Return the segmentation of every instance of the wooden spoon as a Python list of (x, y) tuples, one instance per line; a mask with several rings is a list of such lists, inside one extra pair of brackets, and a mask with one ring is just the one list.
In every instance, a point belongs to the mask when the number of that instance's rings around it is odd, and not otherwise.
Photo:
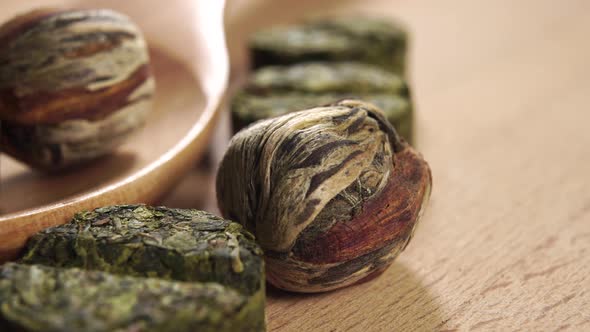
[(157, 0), (131, 1), (28, 1), (7, 0), (0, 2), (0, 20), (5, 21), (14, 15), (41, 6), (65, 5), (69, 7), (110, 8), (127, 14), (141, 27), (150, 45), (157, 86), (155, 107), (145, 128), (113, 155), (86, 166), (66, 173), (49, 175), (36, 172), (4, 155), (0, 156), (0, 262), (14, 258), (31, 235), (45, 228), (69, 221), (76, 212), (106, 205), (132, 203), (153, 203), (165, 193), (190, 169), (206, 149), (226, 89), (229, 66), (224, 36), (223, 17), (225, 1), (191, 0), (168, 0), (164, 2)]

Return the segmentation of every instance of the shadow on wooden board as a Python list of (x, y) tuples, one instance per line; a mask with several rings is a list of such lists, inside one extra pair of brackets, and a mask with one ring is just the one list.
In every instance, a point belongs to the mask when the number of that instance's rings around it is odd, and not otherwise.
[[(325, 293), (313, 294), (301, 294), (282, 291), (268, 284), (267, 324), (269, 331), (323, 331), (329, 325), (337, 331), (429, 331), (440, 330), (444, 325), (442, 308), (435, 295), (431, 293), (417, 274), (399, 262), (395, 262), (380, 276), (367, 282), (339, 290)], [(338, 322), (334, 322), (334, 317), (345, 317)], [(285, 316), (288, 311), (289, 315)]]

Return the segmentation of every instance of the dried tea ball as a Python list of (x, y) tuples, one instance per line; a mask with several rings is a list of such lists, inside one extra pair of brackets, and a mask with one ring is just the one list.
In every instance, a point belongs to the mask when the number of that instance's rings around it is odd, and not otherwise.
[(373, 105), (359, 100), (345, 100), (329, 106), (310, 109), (261, 121), (235, 134), (222, 161), (217, 177), (217, 195), (219, 208), (224, 216), (240, 223), (253, 233), (265, 254), (267, 280), (277, 287), (297, 292), (320, 292), (339, 288), (359, 282), (383, 271), (407, 245), (430, 195), (431, 177), (428, 165), (421, 156), (403, 140), (385, 118), (383, 113)]
[(0, 118), (2, 122), (1, 139), (3, 151), (38, 169), (55, 170), (86, 162), (109, 153), (123, 142), (143, 124), (151, 107), (155, 87), (146, 43), (139, 28), (125, 16), (110, 10), (71, 10), (63, 11), (39, 10), (15, 18), (0, 27)]

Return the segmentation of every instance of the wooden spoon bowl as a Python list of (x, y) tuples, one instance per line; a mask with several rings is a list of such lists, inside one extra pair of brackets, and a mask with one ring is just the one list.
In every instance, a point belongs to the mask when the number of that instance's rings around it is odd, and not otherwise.
[(0, 5), (0, 20), (5, 21), (12, 15), (43, 5), (65, 5), (79, 7), (111, 8), (129, 15), (142, 29), (151, 47), (150, 51), (157, 87), (155, 107), (144, 129), (113, 154), (84, 167), (57, 174), (45, 174), (34, 171), (4, 155), (0, 156), (0, 262), (14, 258), (22, 248), (29, 236), (45, 228), (67, 222), (76, 212), (110, 204), (139, 203), (153, 203), (171, 188), (194, 164), (206, 149), (225, 92), (228, 72), (228, 62), (223, 29), (224, 1), (188, 1), (174, 0), (163, 3), (157, 0), (142, 1), (142, 7), (133, 7), (131, 2), (101, 1), (96, 5), (91, 1), (75, 2), (37, 1), (33, 2), (3, 1)]

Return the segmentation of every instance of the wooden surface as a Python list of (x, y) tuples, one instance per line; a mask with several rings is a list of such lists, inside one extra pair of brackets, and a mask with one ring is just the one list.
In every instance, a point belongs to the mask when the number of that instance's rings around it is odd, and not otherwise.
[[(159, 0), (142, 0), (143, 7), (127, 2), (83, 0), (70, 0), (68, 4), (95, 7), (97, 2), (102, 6), (116, 9), (128, 15), (140, 26), (152, 49), (151, 56), (157, 88), (154, 107), (143, 130), (133, 137), (113, 155), (94, 162), (85, 167), (58, 174), (40, 174), (4, 155), (0, 156), (0, 262), (15, 257), (29, 236), (47, 227), (69, 221), (76, 212), (106, 205), (143, 202), (151, 203), (161, 198), (194, 164), (207, 147), (227, 84), (228, 61), (223, 38), (223, 2), (195, 2), (186, 0), (170, 0), (163, 9)], [(25, 3), (16, 1), (3, 1), (0, 5), (0, 21), (40, 4), (63, 3), (67, 1), (45, 0)], [(194, 21), (192, 25), (183, 22)]]
[[(590, 1), (508, 0), (390, 0), (357, 2), (337, 1), (345, 13), (357, 8), (403, 19), (412, 31), (411, 78), (417, 106), (417, 146), (432, 166), (434, 185), (431, 203), (408, 248), (382, 276), (370, 282), (343, 290), (319, 295), (297, 295), (269, 289), (267, 315), (269, 331), (590, 331), (590, 42)], [(266, 19), (279, 22), (319, 5), (313, 1), (298, 1), (298, 6), (288, 10), (284, 2), (264, 5), (259, 1), (244, 1), (254, 8), (244, 17), (230, 15), (228, 25), (235, 63), (243, 63), (240, 40)], [(195, 170), (164, 203), (171, 205), (198, 206), (213, 209), (211, 179)], [(327, 11), (336, 1), (323, 1), (320, 5)]]
[[(326, 0), (270, 1), (242, 0), (241, 9), (228, 10), (229, 41), (238, 73), (244, 62), (241, 39), (262, 24), (290, 20), (308, 10), (318, 15), (330, 11), (351, 12), (368, 11), (403, 19), (412, 31), (411, 77), (417, 108), (417, 146), (433, 168), (434, 184), (431, 203), (408, 248), (382, 276), (368, 283), (321, 295), (296, 295), (269, 289), (267, 316), (269, 331), (559, 331), (590, 331), (590, 113), (590, 2), (585, 0), (480, 0), (400, 0), (366, 1)], [(204, 208), (215, 212), (212, 177), (196, 168), (161, 202), (171, 206)], [(216, 146), (215, 157), (223, 148), (223, 138)]]

